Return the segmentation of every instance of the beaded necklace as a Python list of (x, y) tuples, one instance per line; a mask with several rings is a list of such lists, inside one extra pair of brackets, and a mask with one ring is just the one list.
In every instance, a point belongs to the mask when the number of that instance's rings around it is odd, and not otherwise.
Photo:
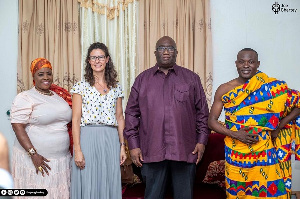
[(35, 90), (39, 93), (43, 95), (50, 96), (54, 95), (53, 94), (49, 89), (49, 92), (45, 92), (39, 91), (35, 86)]

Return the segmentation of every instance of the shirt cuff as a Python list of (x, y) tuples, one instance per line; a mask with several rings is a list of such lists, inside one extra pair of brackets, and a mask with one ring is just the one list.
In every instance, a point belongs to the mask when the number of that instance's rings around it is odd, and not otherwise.
[(128, 144), (129, 151), (130, 150), (137, 148), (140, 148), (140, 144), (138, 143), (140, 143), (138, 138), (132, 138), (127, 140)]
[(202, 144), (207, 145), (209, 134), (208, 132), (200, 132), (198, 135), (198, 143)]

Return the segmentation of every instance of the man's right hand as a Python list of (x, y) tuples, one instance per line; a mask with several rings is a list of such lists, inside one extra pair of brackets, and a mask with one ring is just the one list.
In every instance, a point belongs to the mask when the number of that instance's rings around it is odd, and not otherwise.
[(249, 129), (249, 127), (243, 127), (245, 128), (241, 128), (239, 131), (235, 132), (235, 136), (233, 138), (237, 139), (242, 142), (249, 145), (252, 145), (258, 142), (259, 140), (258, 135), (256, 134), (251, 134), (247, 132)]
[(130, 150), (130, 153), (132, 161), (137, 167), (141, 167), (142, 165), (142, 163), (140, 162), (144, 161), (142, 155), (140, 148), (137, 148)]

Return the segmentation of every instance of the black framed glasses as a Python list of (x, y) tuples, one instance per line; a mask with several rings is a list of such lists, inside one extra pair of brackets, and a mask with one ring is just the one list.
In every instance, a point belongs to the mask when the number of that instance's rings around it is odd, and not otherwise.
[(165, 50), (166, 50), (171, 53), (175, 52), (176, 48), (175, 48), (172, 46), (160, 46), (156, 48), (157, 51), (161, 53), (165, 52)]
[(95, 61), (98, 59), (100, 61), (104, 61), (106, 57), (105, 55), (100, 55), (102, 56), (90, 56), (90, 60), (94, 62)]

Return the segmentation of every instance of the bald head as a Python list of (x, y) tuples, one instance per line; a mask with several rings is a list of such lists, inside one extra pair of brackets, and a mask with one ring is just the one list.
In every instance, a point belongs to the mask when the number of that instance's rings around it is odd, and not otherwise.
[(176, 45), (175, 41), (170, 37), (168, 36), (163, 36), (157, 41), (156, 45), (156, 49), (154, 53), (156, 57), (157, 63), (158, 66), (162, 69), (168, 70), (168, 69), (173, 67), (176, 63), (177, 52)]
[(245, 48), (241, 50), (240, 50), (237, 55), (237, 58), (241, 52), (246, 52), (246, 51), (255, 53), (255, 54), (258, 61), (258, 54), (254, 49), (250, 48)]
[(162, 37), (158, 40), (156, 44), (156, 48), (160, 46), (160, 44), (166, 41), (169, 41), (169, 44), (170, 42), (175, 49), (177, 48), (176, 45), (175, 41), (170, 37), (168, 36), (164, 36)]

